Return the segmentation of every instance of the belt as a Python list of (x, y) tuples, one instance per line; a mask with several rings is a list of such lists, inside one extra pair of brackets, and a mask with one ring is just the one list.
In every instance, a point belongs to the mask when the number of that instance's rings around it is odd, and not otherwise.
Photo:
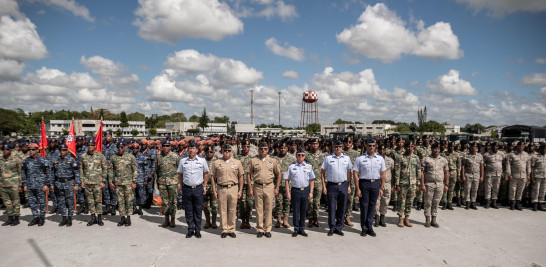
[(360, 178), (360, 181), (371, 182), (372, 183), (379, 180), (380, 179), (366, 179), (362, 178), (361, 180)]
[(194, 189), (202, 185), (202, 184), (197, 185), (193, 186), (191, 186), (184, 184), (183, 186), (185, 187)]
[(74, 180), (74, 177), (69, 177), (71, 178), (56, 178), (55, 181), (58, 182), (62, 182), (62, 183)]
[(257, 184), (262, 186), (272, 184), (270, 183), (274, 183), (272, 182), (267, 183), (263, 184), (258, 182), (254, 182)]
[(292, 187), (292, 189), (298, 190), (302, 191), (306, 189), (307, 187), (302, 188)]
[(328, 184), (335, 185), (341, 185), (347, 182), (348, 181), (344, 181), (342, 182), (328, 182)]
[(238, 185), (236, 184), (222, 185), (218, 184), (219, 187), (224, 188), (228, 188)]

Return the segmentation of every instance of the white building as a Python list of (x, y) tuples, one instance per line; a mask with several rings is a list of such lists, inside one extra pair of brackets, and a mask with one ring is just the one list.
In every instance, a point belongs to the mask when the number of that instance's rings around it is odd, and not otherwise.
[(321, 135), (327, 136), (333, 133), (339, 132), (352, 133), (363, 135), (380, 136), (386, 136), (387, 130), (396, 127), (390, 124), (330, 124), (328, 125), (321, 125)]
[(444, 134), (448, 134), (459, 133), (461, 132), (461, 127), (456, 125), (445, 125), (446, 133)]
[[(117, 121), (103, 120), (103, 132), (110, 130), (113, 131), (122, 130), (122, 136), (132, 136), (131, 130), (136, 130), (139, 132), (139, 136), (147, 135), (147, 133), (144, 121), (128, 121), (129, 127), (122, 128), (120, 125), (121, 121)], [(86, 133), (93, 135), (95, 135), (99, 128), (100, 124), (100, 120), (74, 120), (74, 129), (76, 135), (86, 135)], [(46, 132), (48, 136), (59, 136), (63, 135), (63, 131), (69, 131), (73, 120), (50, 120), (50, 122), (45, 124)]]
[(207, 123), (208, 127), (201, 129), (198, 127), (198, 122), (165, 122), (165, 128), (167, 132), (169, 132), (173, 135), (192, 135), (192, 130), (199, 129), (199, 134), (205, 135), (218, 134), (227, 134), (227, 123)]

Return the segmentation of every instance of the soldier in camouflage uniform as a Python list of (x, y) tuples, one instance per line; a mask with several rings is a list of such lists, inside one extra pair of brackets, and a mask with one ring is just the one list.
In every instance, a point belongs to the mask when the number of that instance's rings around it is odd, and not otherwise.
[(147, 209), (151, 208), (151, 204), (153, 203), (153, 190), (155, 178), (155, 173), (156, 160), (159, 153), (155, 147), (155, 143), (153, 141), (149, 141), (145, 139), (142, 139), (140, 145), (140, 153), (142, 153), (145, 159), (148, 172), (148, 176), (144, 179), (143, 183), (146, 192), (144, 208)]
[(250, 142), (247, 138), (241, 142), (241, 154), (237, 155), (236, 159), (240, 160), (244, 170), (243, 179), (244, 182), (241, 196), (238, 200), (238, 210), (241, 221), (240, 229), (251, 229), (249, 221), (250, 221), (252, 213), (252, 208), (254, 205), (254, 197), (249, 194), (249, 187), (253, 185), (248, 184), (247, 174), (248, 166), (252, 157), (249, 153), (250, 149)]
[(524, 144), (521, 140), (516, 147), (516, 151), (510, 153), (507, 157), (508, 164), (506, 166), (506, 171), (509, 175), (509, 193), (510, 209), (513, 210), (515, 203), (515, 208), (522, 211), (521, 201), (525, 184), (530, 180), (531, 162), (530, 158), (527, 152), (524, 151)]
[(46, 200), (45, 193), (51, 185), (51, 178), (52, 176), (49, 162), (38, 155), (38, 145), (33, 142), (30, 146), (30, 156), (23, 161), (22, 168), (22, 183), (26, 192), (27, 190), (29, 197), (29, 204), (33, 215), (33, 219), (29, 224), (30, 227), (36, 224), (41, 226), (45, 223), (46, 207)]
[[(117, 203), (115, 190), (113, 190), (108, 187), (102, 188), (104, 204), (106, 205), (106, 209), (104, 209), (102, 214), (105, 215), (110, 212), (112, 216), (116, 214), (115, 206), (119, 203)], [(110, 157), (118, 152), (116, 146), (112, 140), (112, 132), (108, 130), (105, 134), (105, 142), (103, 145), (102, 152), (108, 164), (110, 164)], [(111, 181), (109, 176), (105, 179), (108, 185)]]
[[(20, 149), (16, 155), (19, 159), (21, 162), (21, 166), (23, 161), (23, 160), (27, 158), (30, 155), (29, 150), (29, 145), (26, 140), (23, 140), (21, 144), (20, 145)], [(20, 201), (22, 205), (22, 208), (29, 208), (29, 204), (28, 193), (27, 191), (24, 191), (20, 193)]]
[(121, 218), (117, 225), (118, 226), (131, 226), (131, 222), (130, 215), (133, 209), (133, 190), (136, 189), (136, 184), (138, 176), (138, 169), (136, 160), (133, 154), (125, 153), (125, 143), (121, 142), (117, 144), (118, 151), (115, 155), (111, 156), (109, 165), (108, 174), (111, 179), (109, 185), (110, 189), (115, 191), (119, 206), (119, 211)]
[(320, 168), (324, 159), (325, 155), (318, 149), (319, 145), (318, 141), (315, 137), (309, 140), (310, 149), (306, 157), (306, 161), (312, 165), (314, 174), (315, 174), (315, 179), (313, 193), (313, 199), (309, 202), (309, 206), (307, 212), (307, 216), (309, 220), (307, 227), (309, 228), (316, 227), (320, 227), (318, 220), (320, 201), (322, 194), (323, 189), (321, 176), (320, 173)]
[[(351, 182), (350, 185), (350, 192), (348, 196), (347, 205), (345, 216), (345, 225), (350, 226), (355, 226), (351, 221), (351, 214), (354, 206), (358, 197), (354, 195), (356, 191), (355, 187), (355, 183)], [(350, 158), (351, 164), (354, 164), (355, 160), (359, 155), (359, 152), (353, 149), (353, 140), (351, 136), (347, 136), (343, 142), (343, 154), (347, 155)], [(352, 179), (352, 174), (349, 179)]]
[[(207, 184), (206, 190), (206, 194), (204, 195), (203, 210), (205, 215), (206, 221), (204, 227), (206, 229), (210, 228), (217, 229), (218, 225), (216, 223), (217, 216), (218, 210), (218, 199), (214, 195), (213, 187), (215, 184), (211, 182)], [(207, 162), (210, 171), (213, 163), (216, 159), (214, 156), (216, 152), (212, 148), (207, 146), (204, 150), (205, 154), (205, 158)], [(210, 222), (212, 218), (212, 223)]]
[(533, 211), (540, 210), (544, 210), (542, 205), (543, 205), (545, 199), (546, 185), (546, 143), (542, 143), (539, 148), (537, 154), (536, 152), (531, 161), (531, 182), (533, 186), (532, 197), (532, 201)]
[(453, 210), (452, 204), (454, 193), (455, 186), (460, 174), (461, 168), (461, 161), (458, 154), (454, 149), (454, 144), (450, 142), (447, 146), (447, 151), (440, 155), (446, 158), (448, 162), (449, 172), (449, 182), (448, 189), (444, 193), (442, 199), (443, 203), (442, 210), (448, 209)]
[(498, 145), (495, 141), (491, 145), (491, 150), (483, 154), (484, 159), (485, 171), (485, 194), (484, 198), (486, 203), (485, 204), (485, 208), (488, 209), (490, 205), (490, 201), (492, 201), (492, 208), (498, 209), (497, 203), (497, 199), (499, 190), (500, 183), (502, 178), (503, 170), (503, 162), (505, 157), (504, 153), (498, 151)]
[[(164, 228), (168, 226), (172, 228), (175, 227), (176, 203), (177, 191), (181, 188), (178, 179), (177, 169), (181, 158), (176, 154), (170, 151), (170, 141), (165, 140), (162, 147), (161, 154), (158, 155), (155, 169), (157, 177), (157, 182), (162, 200), (162, 211), (165, 216), (165, 222), (159, 226)], [(170, 217), (170, 223), (169, 220), (169, 215)]]
[(148, 177), (150, 173), (149, 165), (144, 155), (140, 150), (140, 144), (136, 143), (131, 144), (132, 154), (135, 158), (137, 166), (137, 172), (138, 176), (136, 182), (136, 187), (133, 191), (134, 198), (133, 199), (133, 214), (143, 215), (142, 210), (144, 203), (145, 205), (147, 195), (146, 194), (146, 185), (143, 183), (148, 181)]
[(395, 175), (396, 189), (399, 195), (398, 198), (400, 202), (398, 211), (399, 221), (398, 226), (401, 227), (407, 226), (408, 227), (413, 227), (409, 220), (409, 217), (411, 213), (411, 209), (416, 190), (417, 179), (421, 177), (421, 167), (419, 157), (413, 154), (414, 145), (413, 142), (407, 141), (405, 143), (405, 154), (395, 160)]
[[(405, 152), (404, 147), (404, 139), (400, 138), (395, 139), (395, 141), (396, 147), (392, 149), (388, 150), (386, 156), (390, 157), (394, 161), (396, 162), (398, 158), (402, 156)], [(392, 193), (391, 194), (391, 199), (393, 207), (393, 211), (397, 212), (398, 210), (398, 193), (394, 192)]]
[(392, 179), (394, 175), (394, 160), (386, 155), (387, 150), (385, 145), (379, 145), (377, 152), (384, 158), (385, 162), (386, 169), (385, 182), (383, 188), (382, 187), (383, 195), (379, 197), (377, 202), (376, 202), (374, 222), (374, 227), (377, 227), (379, 225), (386, 228), (386, 224), (384, 220), (388, 209), (388, 203), (390, 199), (392, 190)]
[[(89, 211), (86, 198), (84, 189), (80, 186), (79, 189), (76, 194), (77, 196), (77, 200), (80, 205), (80, 209), (78, 210), (77, 214), (88, 214)], [(84, 141), (85, 141), (83, 136), (80, 136), (76, 137), (76, 156), (78, 163), (79, 166), (80, 164), (82, 155), (86, 153), (87, 153), (87, 146), (84, 145)]]
[[(419, 158), (420, 162), (421, 161), (426, 157), (431, 155), (431, 152), (430, 139), (428, 135), (424, 135), (422, 139), (422, 145), (416, 148), (416, 153)], [(425, 207), (424, 206), (424, 198), (423, 200), (424, 193), (421, 189), (416, 192), (416, 198), (417, 204), (415, 209), (420, 210)], [(419, 178), (417, 181), (417, 188), (422, 188), (421, 181)]]
[(2, 149), (3, 155), (0, 159), (0, 195), (6, 207), (6, 213), (9, 220), (2, 224), (3, 227), (9, 225), (14, 226), (19, 224), (20, 208), (20, 203), (19, 192), (23, 191), (22, 188), (21, 167), (22, 163), (18, 157), (12, 153), (13, 145), (9, 144), (3, 144)]
[[(437, 213), (437, 208), (444, 192), (447, 191), (449, 183), (449, 166), (447, 159), (439, 155), (440, 149), (439, 144), (436, 143), (431, 146), (432, 151), (430, 156), (426, 156), (422, 161), (422, 166), (423, 168), (421, 178), (421, 190), (425, 193), (424, 202), (424, 211), (426, 219), (425, 227), (433, 226), (433, 227), (438, 228), (439, 226), (436, 221)], [(432, 221), (430, 220), (432, 215)]]
[(78, 187), (81, 183), (79, 175), (79, 165), (76, 159), (68, 155), (68, 148), (66, 144), (62, 144), (60, 147), (60, 157), (53, 159), (52, 168), (54, 187), (54, 192), (57, 196), (60, 211), (63, 218), (59, 226), (65, 226), (70, 227), (72, 224), (72, 217), (74, 213), (74, 192), (78, 190)]
[(96, 224), (103, 227), (102, 216), (102, 190), (105, 186), (107, 174), (107, 163), (105, 157), (100, 153), (95, 151), (95, 140), (91, 138), (88, 142), (88, 152), (81, 156), (80, 169), (80, 173), (81, 185), (84, 189), (87, 200), (88, 207), (91, 214), (91, 220), (86, 224), (89, 226)]
[[(285, 180), (281, 178), (281, 183), (279, 189), (279, 194), (275, 198), (275, 208), (273, 214), (277, 219), (277, 223), (275, 224), (275, 228), (279, 228), (281, 225), (286, 228), (290, 227), (288, 220), (289, 215), (290, 211), (290, 199), (289, 199), (285, 189)], [(286, 142), (280, 143), (280, 148), (279, 153), (276, 158), (280, 165), (281, 171), (283, 174), (287, 170), (289, 165), (295, 162), (296, 159), (290, 154), (288, 154), (288, 146)]]
[(466, 205), (465, 209), (472, 209), (477, 210), (476, 201), (479, 183), (483, 181), (484, 169), (484, 165), (483, 156), (477, 152), (478, 147), (476, 142), (470, 145), (469, 153), (465, 155), (462, 161), (462, 168), (461, 172), (462, 180), (465, 184), (465, 197)]
[[(51, 138), (48, 144), (48, 148), (46, 150), (46, 157), (45, 157), (50, 163), (60, 156), (59, 150), (57, 148), (58, 142), (57, 144), (57, 139), (53, 138)], [(51, 191), (49, 191), (49, 198), (51, 199), (53, 206), (51, 210), (50, 209), (50, 214), (59, 213), (60, 213), (61, 210), (58, 203), (56, 194)]]

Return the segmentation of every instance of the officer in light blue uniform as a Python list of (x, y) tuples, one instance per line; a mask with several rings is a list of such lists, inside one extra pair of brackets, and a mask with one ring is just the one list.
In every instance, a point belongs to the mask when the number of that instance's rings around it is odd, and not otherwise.
[[(352, 172), (352, 165), (350, 157), (342, 153), (343, 149), (341, 141), (335, 139), (334, 144), (334, 153), (325, 157), (321, 167), (321, 173), (323, 184), (323, 193), (327, 195), (328, 203), (328, 222), (330, 230), (327, 235), (331, 237), (334, 233), (343, 236), (344, 234), (342, 231), (344, 225), (344, 221), (348, 196), (350, 188), (350, 180)], [(327, 179), (324, 179), (325, 174)]]
[(24, 190), (28, 192), (29, 202), (33, 217), (32, 221), (27, 225), (31, 226), (36, 225), (42, 226), (45, 222), (46, 208), (46, 200), (45, 193), (49, 188), (50, 190), (52, 173), (51, 172), (50, 163), (39, 155), (38, 146), (36, 143), (29, 144), (30, 156), (23, 161), (22, 168), (22, 182)]
[(203, 199), (206, 192), (206, 186), (208, 182), (208, 174), (209, 170), (207, 162), (204, 158), (197, 157), (197, 143), (191, 140), (188, 145), (189, 156), (187, 158), (181, 159), (177, 170), (180, 184), (182, 185), (182, 193), (186, 219), (188, 226), (188, 233), (185, 238), (190, 238), (195, 235), (196, 238), (201, 238), (201, 228), (203, 204)]
[(52, 165), (52, 169), (54, 185), (54, 191), (58, 201), (61, 214), (63, 218), (59, 226), (65, 226), (70, 227), (72, 224), (72, 217), (74, 213), (74, 191), (78, 190), (81, 183), (79, 175), (79, 165), (77, 160), (69, 155), (68, 149), (67, 145), (63, 144), (60, 147), (60, 157), (53, 159)]
[(298, 148), (296, 151), (296, 160), (298, 160), (289, 166), (283, 177), (287, 183), (285, 187), (286, 194), (291, 201), (293, 216), (294, 231), (291, 235), (295, 238), (298, 234), (306, 237), (308, 236), (305, 230), (305, 224), (308, 202), (313, 196), (313, 192), (315, 175), (311, 164), (305, 161), (305, 152), (303, 148)]

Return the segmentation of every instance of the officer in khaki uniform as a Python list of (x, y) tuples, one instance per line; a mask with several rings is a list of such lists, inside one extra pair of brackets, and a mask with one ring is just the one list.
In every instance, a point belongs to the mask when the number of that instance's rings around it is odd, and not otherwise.
[[(222, 232), (221, 238), (228, 236), (236, 239), (235, 230), (237, 200), (241, 197), (243, 185), (243, 178), (244, 170), (240, 161), (232, 157), (232, 147), (228, 144), (224, 144), (222, 148), (222, 158), (217, 160), (212, 163), (211, 174), (212, 175), (211, 182), (214, 195), (219, 201)], [(215, 184), (217, 184), (218, 189), (217, 190)]]
[(508, 173), (509, 185), (509, 193), (510, 209), (513, 210), (515, 203), (515, 208), (522, 211), (521, 200), (526, 183), (530, 180), (530, 175), (531, 169), (530, 158), (528, 153), (524, 151), (524, 144), (521, 140), (516, 146), (516, 150), (508, 155), (507, 158), (506, 172)]
[(502, 178), (503, 170), (503, 163), (505, 156), (503, 153), (498, 150), (498, 145), (495, 141), (491, 145), (491, 150), (484, 154), (485, 174), (485, 207), (487, 210), (491, 204), (492, 208), (498, 209), (497, 203), (497, 199), (499, 190), (500, 183)]
[[(449, 168), (447, 159), (439, 155), (440, 150), (438, 142), (431, 145), (432, 152), (430, 156), (425, 157), (422, 161), (422, 165), (423, 169), (421, 177), (421, 188), (424, 193), (424, 212), (426, 219), (425, 227), (439, 227), (436, 221), (438, 205), (442, 197), (444, 191), (447, 191), (449, 183)], [(430, 220), (432, 215), (432, 221)]]
[(531, 180), (533, 185), (532, 198), (533, 207), (533, 211), (539, 210), (543, 211), (543, 204), (545, 199), (546, 185), (546, 143), (542, 143), (538, 151), (531, 160)]
[(447, 144), (447, 151), (441, 154), (445, 158), (447, 159), (449, 168), (449, 175), (450, 173), (449, 181), (448, 190), (444, 191), (443, 198), (444, 203), (441, 210), (449, 209), (447, 210), (455, 210), (452, 206), (452, 202), (453, 200), (455, 187), (458, 180), (460, 176), (461, 166), (461, 160), (458, 154), (454, 149), (456, 145), (451, 142)]
[(483, 156), (477, 152), (478, 147), (476, 143), (470, 143), (469, 153), (465, 155), (462, 161), (462, 171), (461, 169), (462, 180), (465, 184), (466, 209), (473, 208), (471, 209), (477, 210), (476, 201), (479, 183), (483, 181), (484, 167), (483, 160)]
[(278, 194), (278, 189), (280, 185), (281, 173), (280, 166), (277, 160), (269, 156), (269, 148), (267, 143), (261, 142), (258, 147), (259, 149), (258, 156), (252, 159), (248, 167), (248, 184), (254, 184), (250, 189), (250, 195), (255, 197), (255, 206), (257, 214), (256, 218), (257, 222), (257, 228), (258, 232), (257, 237), (260, 238), (265, 235), (267, 238), (271, 238), (272, 218), (272, 213), (274, 197)]

